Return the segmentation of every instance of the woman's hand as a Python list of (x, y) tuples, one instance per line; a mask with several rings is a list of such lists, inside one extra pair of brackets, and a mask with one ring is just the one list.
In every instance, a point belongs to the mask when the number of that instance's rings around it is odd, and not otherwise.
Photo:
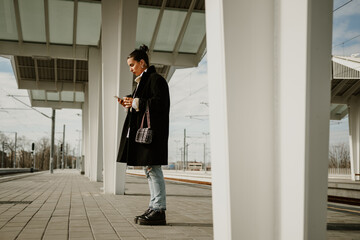
[(129, 108), (133, 107), (132, 106), (133, 98), (129, 97), (124, 97), (123, 100), (124, 100), (123, 103), (121, 103), (124, 107)]

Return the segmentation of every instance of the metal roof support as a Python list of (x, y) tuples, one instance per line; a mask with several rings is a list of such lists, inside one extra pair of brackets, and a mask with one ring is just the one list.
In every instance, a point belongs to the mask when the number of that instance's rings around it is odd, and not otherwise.
[(196, 2), (196, 0), (192, 0), (191, 4), (190, 5), (186, 16), (181, 29), (177, 40), (175, 44), (173, 52), (174, 53), (174, 57), (175, 59), (177, 55), (182, 42), (188, 25)]
[(149, 48), (150, 56), (151, 56), (154, 49), (154, 46), (157, 38), (161, 23), (164, 12), (166, 6), (167, 0), (163, 0), (162, 3), (162, 4), (157, 21), (155, 27), (154, 32)]
[(176, 66), (185, 67), (196, 67), (198, 63), (196, 60), (196, 55), (194, 54), (183, 54), (179, 53), (175, 60), (173, 53), (159, 52), (154, 52), (153, 51), (151, 60), (152, 64), (172, 65)]
[[(59, 91), (74, 91), (74, 83), (72, 82), (58, 82), (57, 86), (55, 86), (53, 81), (41, 81), (40, 80), (38, 88), (35, 83), (34, 85), (34, 80), (21, 80), (21, 85), (17, 87), (20, 89), (33, 90), (40, 90)], [(78, 91), (83, 92), (84, 90), (84, 83), (77, 82), (76, 84), (75, 82), (75, 91)]]
[(54, 79), (55, 87), (57, 90), (58, 91), (59, 91), (57, 83), (58, 81), (58, 71), (57, 64), (57, 60), (55, 57), (54, 62)]
[(76, 81), (76, 67), (77, 69), (76, 64), (76, 60), (74, 60), (74, 65), (73, 80), (74, 89), (73, 92), (73, 98), (75, 102), (75, 95)]
[(349, 137), (350, 153), (351, 177), (352, 181), (356, 181), (356, 177), (355, 174), (359, 173), (360, 167), (359, 145), (360, 135), (359, 137), (360, 128), (359, 124), (360, 118), (360, 97), (358, 96), (353, 96), (349, 101), (348, 107), (349, 117), (349, 131), (350, 139)]
[(70, 59), (84, 60), (88, 61), (88, 46), (79, 46), (81, 45), (76, 46), (76, 56), (74, 56), (73, 51), (73, 46), (59, 45), (51, 45), (51, 44), (47, 47), (46, 43), (41, 44), (35, 43), (37, 44), (31, 43), (22, 43), (21, 48), (19, 48), (19, 43), (15, 42), (5, 41), (0, 41), (0, 54), (5, 55), (27, 56), (31, 57), (35, 56), (39, 56), (43, 57), (49, 56), (53, 58)]
[[(269, 2), (261, 0), (243, 1), (212, 0), (206, 2), (206, 18), (210, 121), (213, 187), (213, 195), (214, 233), (214, 239), (295, 239), (326, 239), (326, 207), (328, 164), (326, 160), (328, 156), (329, 146), (328, 130), (329, 132), (330, 84), (329, 57), (331, 53), (332, 19), (331, 13), (333, 5), (331, 1), (295, 1), (290, 4), (283, 0)], [(235, 70), (239, 66), (243, 67), (242, 78), (252, 81), (239, 81)], [(261, 184), (250, 186), (244, 179), (261, 179)], [(254, 117), (242, 120), (242, 125), (235, 120), (241, 118), (244, 112)], [(249, 206), (254, 207), (261, 205), (261, 211), (249, 211)], [(241, 204), (232, 204), (240, 200), (244, 194), (248, 197)], [(256, 96), (250, 105), (246, 104), (250, 96)], [(252, 156), (251, 162), (237, 160), (246, 158)], [(257, 196), (265, 196), (269, 201), (264, 202)], [(222, 109), (225, 104), (231, 111)], [(244, 221), (244, 219), (256, 219), (256, 221)], [(281, 37), (273, 38), (274, 33)], [(278, 101), (274, 103), (273, 98), (277, 97)], [(264, 121), (263, 115), (269, 120)], [(294, 25), (298, 31), (294, 32)], [(274, 68), (274, 61), (278, 63)]]
[(48, 50), (49, 48), (50, 42), (50, 38), (49, 21), (49, 7), (48, 0), (44, 0), (44, 4), (45, 18), (45, 26), (46, 40), (46, 44)]
[(196, 56), (197, 62), (200, 62), (201, 58), (203, 57), (206, 46), (206, 34), (205, 34), (201, 43), (197, 52)]
[(28, 90), (28, 93), (30, 101), (30, 105), (33, 106), (33, 95), (31, 90)]
[(42, 107), (58, 109), (63, 109), (67, 108), (74, 109), (81, 109), (83, 103), (81, 102), (74, 103), (72, 102), (56, 102), (50, 101), (52, 102), (48, 102), (33, 100), (32, 105), (32, 107)]
[(39, 85), (39, 79), (38, 66), (37, 59), (34, 59), (34, 66), (35, 70), (36, 84), (37, 89)]
[(338, 114), (338, 119), (335, 120), (340, 120), (344, 118), (348, 113), (348, 108), (347, 108), (343, 110), (339, 116)]
[(343, 97), (346, 101), (356, 90), (357, 92), (358, 88), (360, 88), (360, 81), (359, 81), (355, 84), (343, 94), (342, 99)]
[[(342, 109), (344, 105), (340, 104), (334, 108), (331, 112), (330, 115), (330, 119), (333, 120), (341, 120), (341, 118), (339, 118), (340, 114), (338, 114), (338, 111)], [(345, 109), (346, 114), (347, 113), (347, 109)], [(343, 110), (342, 113), (344, 112)]]
[(18, 61), (18, 57), (16, 56), (12, 56), (11, 59), (12, 67), (17, 71), (14, 71), (15, 79), (16, 77), (17, 84), (20, 89), (21, 85), (21, 77), (19, 67)]
[(336, 95), (343, 87), (349, 80), (347, 79), (345, 79), (341, 81), (331, 92), (331, 96), (332, 98), (336, 96)]
[(20, 15), (19, 8), (18, 0), (14, 0), (14, 8), (15, 12), (16, 22), (18, 37), (18, 42), (21, 46), (23, 42), (23, 40), (22, 31)]
[(78, 0), (74, 0), (74, 11), (73, 28), (73, 48), (74, 58), (76, 58), (76, 51), (77, 35), (77, 23), (78, 7)]

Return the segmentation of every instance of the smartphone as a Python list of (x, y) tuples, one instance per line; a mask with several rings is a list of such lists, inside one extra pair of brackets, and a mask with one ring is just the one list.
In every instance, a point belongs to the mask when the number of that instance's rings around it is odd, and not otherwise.
[(114, 98), (117, 98), (119, 103), (122, 104), (124, 100), (117, 96), (114, 96)]

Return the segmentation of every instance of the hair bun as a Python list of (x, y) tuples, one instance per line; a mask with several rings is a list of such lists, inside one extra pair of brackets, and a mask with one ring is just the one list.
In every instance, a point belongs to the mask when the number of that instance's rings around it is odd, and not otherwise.
[(144, 44), (140, 46), (139, 49), (140, 50), (145, 52), (146, 53), (147, 53), (149, 49), (148, 46), (147, 46)]

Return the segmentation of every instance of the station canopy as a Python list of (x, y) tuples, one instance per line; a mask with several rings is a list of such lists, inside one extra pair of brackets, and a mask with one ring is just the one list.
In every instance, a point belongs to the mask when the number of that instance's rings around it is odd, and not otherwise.
[(331, 120), (340, 120), (345, 117), (348, 113), (348, 109), (347, 104), (351, 96), (358, 96), (360, 93), (360, 58), (352, 57), (348, 57), (332, 56), (332, 70), (331, 93)]
[[(10, 56), (19, 89), (28, 89), (32, 106), (37, 107), (68, 108), (81, 108), (84, 101), (84, 94), (85, 86), (88, 81), (88, 47), (100, 47), (101, 41), (101, 0), (0, 0), (0, 56)], [(169, 80), (176, 68), (193, 67), (197, 66), (204, 54), (206, 46), (205, 27), (205, 0), (139, 0), (136, 39), (135, 46), (148, 45), (150, 50), (151, 62), (163, 76)]]

